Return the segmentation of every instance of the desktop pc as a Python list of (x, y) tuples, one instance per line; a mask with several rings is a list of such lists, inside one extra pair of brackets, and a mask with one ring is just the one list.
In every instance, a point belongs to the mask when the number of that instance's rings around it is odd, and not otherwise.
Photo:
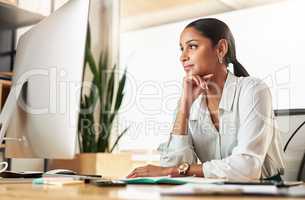
[(11, 91), (7, 99), (0, 116), (0, 144), (5, 139), (6, 149), (6, 157), (11, 158), (73, 158), (76, 152), (78, 121), (83, 74), (85, 48), (89, 8), (90, 1), (82, 0), (71, 0), (59, 9), (21, 36), (17, 48), (14, 69), (14, 74)]

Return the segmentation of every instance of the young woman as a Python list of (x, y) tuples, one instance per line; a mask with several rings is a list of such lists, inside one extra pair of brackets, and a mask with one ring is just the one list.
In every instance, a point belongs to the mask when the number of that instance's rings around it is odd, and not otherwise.
[[(282, 147), (279, 134), (275, 128), (271, 95), (267, 86), (260, 80), (249, 76), (246, 70), (237, 60), (233, 35), (227, 25), (222, 21), (212, 18), (206, 18), (197, 20), (187, 25), (181, 34), (180, 39), (181, 55), (180, 59), (186, 74), (183, 83), (183, 91), (177, 111), (175, 123), (168, 142), (160, 145), (159, 150), (161, 154), (161, 166), (149, 165), (137, 168), (128, 175), (129, 178), (145, 176), (195, 176), (211, 178), (226, 178), (230, 180), (249, 180), (272, 177), (280, 178), (284, 168)], [(233, 65), (234, 74), (227, 70), (227, 65)]]

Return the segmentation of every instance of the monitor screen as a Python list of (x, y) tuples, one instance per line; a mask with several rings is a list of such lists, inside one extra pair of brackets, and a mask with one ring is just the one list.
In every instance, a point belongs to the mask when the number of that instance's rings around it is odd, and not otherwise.
[(16, 138), (6, 140), (6, 156), (16, 158), (20, 157), (25, 158), (73, 158), (75, 153), (77, 140), (78, 119), (83, 71), (85, 47), (89, 6), (89, 1), (79, 0), (71, 0), (66, 4), (44, 20), (39, 23), (21, 37), (18, 43), (14, 69), (15, 75), (11, 92), (1, 114), (2, 128), (7, 129), (6, 134), (6, 138)]

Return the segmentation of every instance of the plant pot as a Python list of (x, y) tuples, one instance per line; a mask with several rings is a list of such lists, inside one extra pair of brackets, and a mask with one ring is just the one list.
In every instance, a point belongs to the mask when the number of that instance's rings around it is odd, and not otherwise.
[(104, 177), (115, 178), (119, 178), (126, 177), (132, 169), (132, 161), (130, 153), (81, 153), (76, 155), (74, 159), (71, 160), (59, 159), (52, 160), (49, 162), (48, 169), (69, 169), (74, 171), (80, 174), (101, 175)]

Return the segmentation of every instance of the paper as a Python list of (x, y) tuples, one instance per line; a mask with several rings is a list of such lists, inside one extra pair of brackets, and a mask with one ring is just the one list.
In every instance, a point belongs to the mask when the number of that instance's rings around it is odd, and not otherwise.
[(305, 185), (302, 185), (290, 187), (279, 188), (273, 185), (232, 185), (210, 184), (185, 184), (185, 185), (168, 188), (162, 189), (160, 192), (161, 195), (209, 195), (213, 194), (232, 195), (232, 194), (237, 195), (254, 195), (275, 196), (286, 196), (305, 197)]
[[(202, 195), (221, 194), (242, 194), (242, 190), (238, 188), (230, 187), (224, 185), (210, 184), (194, 184), (190, 183), (182, 186), (178, 186), (170, 188), (162, 189), (160, 192), (161, 195)], [(224, 186), (226, 187), (221, 187)]]
[[(278, 193), (278, 188), (276, 186), (272, 185), (237, 185), (235, 186), (241, 189), (243, 194), (258, 195), (277, 195)], [(228, 186), (232, 186), (234, 185), (230, 185)]]
[(189, 183), (205, 184), (212, 183), (221, 183), (225, 181), (225, 179), (213, 179), (198, 177), (174, 177), (165, 176), (161, 177), (141, 177), (137, 178), (121, 179), (119, 180), (123, 181), (128, 184), (174, 184), (179, 185)]
[(302, 185), (291, 187), (289, 189), (289, 196), (298, 197), (305, 197), (305, 186), (304, 184)]

